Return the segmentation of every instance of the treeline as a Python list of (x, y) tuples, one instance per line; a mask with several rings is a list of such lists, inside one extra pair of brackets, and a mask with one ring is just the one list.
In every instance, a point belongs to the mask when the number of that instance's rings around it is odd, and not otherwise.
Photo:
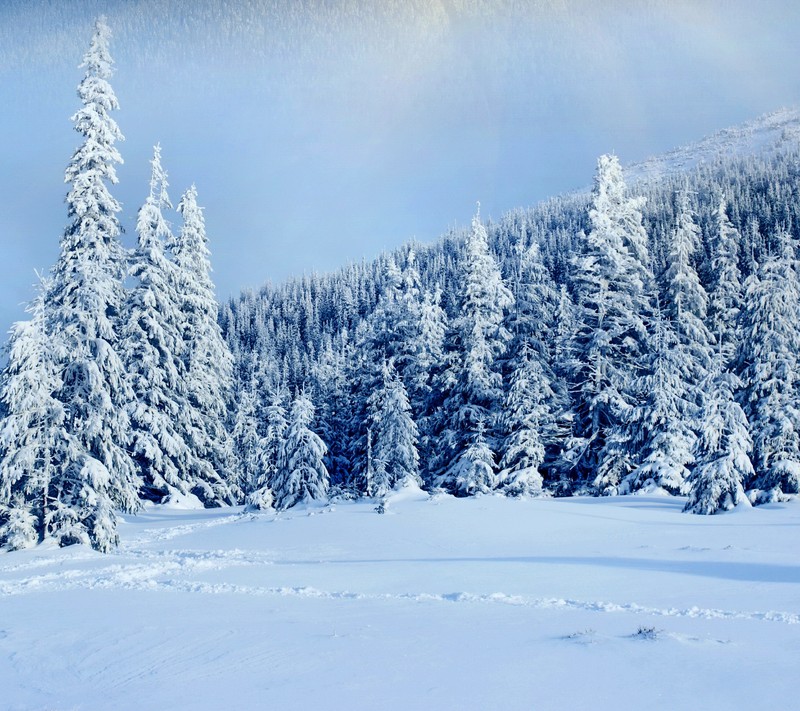
[(798, 291), (798, 146), (786, 144), (769, 155), (723, 158), (687, 173), (641, 184), (639, 197), (628, 192), (616, 157), (601, 157), (592, 194), (561, 197), (484, 226), (477, 214), (469, 230), (450, 233), (433, 246), (410, 245), (371, 263), (355, 264), (334, 274), (305, 277), (238, 298), (223, 306), (221, 320), (236, 362), (237, 389), (251, 405), (238, 413), (239, 427), (257, 434), (236, 441), (241, 462), (262, 461), (246, 478), (275, 465), (275, 459), (253, 457), (270, 431), (269, 417), (300, 388), (318, 405), (315, 427), (328, 447), (325, 461), (333, 493), (346, 496), (380, 495), (409, 478), (461, 496), (490, 491), (514, 495), (600, 495), (658, 489), (688, 496), (687, 510), (709, 514), (745, 502), (766, 503), (798, 492), (800, 389), (797, 381), (800, 326)]

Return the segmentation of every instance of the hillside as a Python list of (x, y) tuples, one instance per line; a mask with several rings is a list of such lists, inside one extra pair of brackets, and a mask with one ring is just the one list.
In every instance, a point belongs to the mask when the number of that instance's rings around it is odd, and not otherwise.
[(710, 166), (734, 159), (759, 156), (768, 157), (788, 150), (796, 150), (800, 140), (800, 109), (783, 109), (763, 115), (740, 125), (724, 129), (701, 140), (625, 167), (625, 174), (629, 184), (633, 186), (661, 181), (670, 176), (689, 173), (701, 165)]

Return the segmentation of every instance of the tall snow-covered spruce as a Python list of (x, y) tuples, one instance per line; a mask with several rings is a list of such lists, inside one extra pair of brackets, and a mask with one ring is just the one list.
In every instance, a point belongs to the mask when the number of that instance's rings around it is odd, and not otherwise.
[(30, 546), (50, 536), (56, 508), (56, 487), (60, 473), (60, 462), (67, 458), (67, 450), (74, 445), (74, 439), (64, 430), (65, 408), (53, 395), (61, 386), (58, 368), (53, 359), (52, 342), (45, 331), (44, 296), (46, 284), (42, 282), (37, 296), (28, 309), (32, 319), (14, 324), (8, 349), (8, 361), (0, 386), (0, 402), (5, 413), (0, 430), (0, 546), (14, 550)]
[(800, 494), (800, 380), (797, 373), (800, 368), (800, 266), (795, 255), (795, 241), (783, 230), (775, 235), (773, 253), (767, 255), (756, 274), (752, 274), (745, 283), (745, 298), (741, 316), (742, 338), (737, 364), (743, 381), (741, 401), (751, 429), (755, 478), (747, 484), (754, 490), (756, 501), (769, 501), (788, 493)]
[(58, 463), (53, 486), (59, 511), (48, 532), (63, 544), (88, 540), (98, 550), (107, 550), (117, 543), (114, 507), (130, 512), (138, 510), (139, 476), (126, 448), (131, 442), (130, 424), (126, 407), (132, 396), (117, 348), (120, 310), (124, 300), (123, 285), (127, 255), (119, 240), (120, 226), (117, 215), (121, 208), (106, 184), (117, 182), (115, 165), (123, 161), (114, 144), (124, 137), (110, 114), (119, 105), (109, 82), (113, 70), (109, 49), (110, 30), (102, 17), (96, 23), (91, 43), (82, 65), (87, 71), (77, 90), (83, 106), (73, 117), (75, 129), (84, 139), (66, 168), (65, 179), (71, 186), (66, 199), (70, 221), (61, 240), (60, 252), (44, 302), (45, 332), (59, 335), (54, 341), (56, 366), (60, 382), (54, 396), (63, 404), (65, 436), (73, 440)]
[(283, 511), (299, 503), (323, 500), (327, 495), (329, 483), (329, 476), (323, 460), (327, 448), (323, 441), (311, 428), (314, 420), (315, 408), (310, 399), (303, 393), (298, 393), (292, 404), (287, 428), (283, 442), (282, 461), (282, 469), (278, 471), (273, 486), (276, 508)]
[(160, 146), (155, 146), (149, 195), (139, 212), (137, 224), (138, 246), (131, 259), (130, 276), (137, 281), (129, 292), (124, 312), (124, 324), (122, 330), (121, 351), (133, 392), (129, 410), (133, 433), (131, 450), (142, 477), (142, 497), (159, 502), (171, 493), (187, 494), (192, 484), (189, 478), (191, 454), (181, 427), (182, 419), (186, 407), (185, 372), (181, 358), (183, 343), (179, 294), (175, 267), (165, 255), (165, 244), (172, 234), (162, 212), (172, 207), (167, 192), (167, 176), (161, 165)]
[(182, 346), (181, 351), (186, 382), (186, 407), (183, 413), (184, 427), (192, 457), (190, 465), (194, 493), (207, 506), (235, 503), (241, 494), (237, 485), (232, 441), (226, 426), (233, 385), (233, 359), (218, 323), (218, 307), (210, 274), (211, 268), (202, 208), (197, 205), (197, 189), (193, 186), (183, 194), (177, 208), (183, 219), (183, 226), (168, 246), (175, 262), (177, 291), (180, 295)]
[(586, 237), (583, 252), (575, 261), (575, 284), (578, 297), (578, 325), (572, 343), (571, 387), (575, 404), (575, 446), (581, 453), (576, 459), (574, 475), (579, 486), (583, 483), (599, 493), (612, 493), (637, 463), (631, 427), (635, 400), (634, 384), (648, 353), (648, 320), (652, 310), (653, 275), (650, 270), (647, 237), (642, 220), (643, 199), (628, 197), (619, 161), (615, 156), (605, 155), (599, 158), (589, 217), (592, 229)]
[(458, 355), (452, 378), (452, 389), (444, 404), (447, 417), (442, 444), (450, 461), (441, 480), (446, 487), (461, 495), (490, 492), (496, 485), (496, 458), (498, 419), (503, 397), (503, 382), (498, 359), (506, 352), (512, 334), (503, 326), (507, 310), (514, 304), (514, 297), (503, 281), (499, 267), (489, 249), (487, 233), (478, 213), (472, 219), (472, 227), (467, 238), (464, 258), (463, 289), (460, 302), (461, 314), (454, 322), (451, 347)]

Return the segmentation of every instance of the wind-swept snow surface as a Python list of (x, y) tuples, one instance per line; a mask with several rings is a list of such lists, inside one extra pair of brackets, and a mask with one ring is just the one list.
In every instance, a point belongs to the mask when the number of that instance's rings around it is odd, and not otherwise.
[(800, 655), (800, 557), (797, 551), (800, 505), (794, 501), (708, 517), (682, 516), (683, 499), (647, 496), (569, 499), (429, 498), (411, 487), (389, 498), (382, 516), (369, 501), (268, 513), (242, 513), (242, 509), (190, 510), (152, 507), (120, 524), (121, 548), (105, 556), (82, 546), (60, 549), (44, 546), (0, 556), (0, 706), (10, 709), (261, 709), (725, 709), (786, 708), (796, 700), (796, 663)]

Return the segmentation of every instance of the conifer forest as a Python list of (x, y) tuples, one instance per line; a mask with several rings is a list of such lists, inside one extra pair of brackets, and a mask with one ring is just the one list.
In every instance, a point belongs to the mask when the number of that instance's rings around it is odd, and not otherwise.
[(468, 229), (453, 229), (433, 244), (410, 243), (378, 258), (264, 287), (218, 304), (210, 272), (215, 234), (206, 235), (202, 197), (193, 185), (173, 194), (159, 144), (155, 146), (130, 249), (123, 244), (119, 202), (113, 197), (123, 135), (117, 121), (109, 27), (99, 19), (85, 56), (73, 126), (80, 139), (65, 169), (67, 220), (57, 262), (41, 278), (28, 317), (11, 328), (0, 388), (0, 545), (11, 551), (49, 540), (109, 552), (118, 544), (118, 518), (152, 504), (190, 499), (208, 508), (244, 505), (248, 511), (287, 510), (302, 502), (371, 499), (379, 511), (390, 492), (409, 487), (460, 496), (567, 497), (652, 493), (685, 497), (685, 513), (703, 515), (786, 500), (800, 493), (800, 146), (794, 134), (758, 154), (731, 153), (653, 176), (623, 168), (615, 155), (600, 155), (590, 188), (486, 221), (477, 203)]

